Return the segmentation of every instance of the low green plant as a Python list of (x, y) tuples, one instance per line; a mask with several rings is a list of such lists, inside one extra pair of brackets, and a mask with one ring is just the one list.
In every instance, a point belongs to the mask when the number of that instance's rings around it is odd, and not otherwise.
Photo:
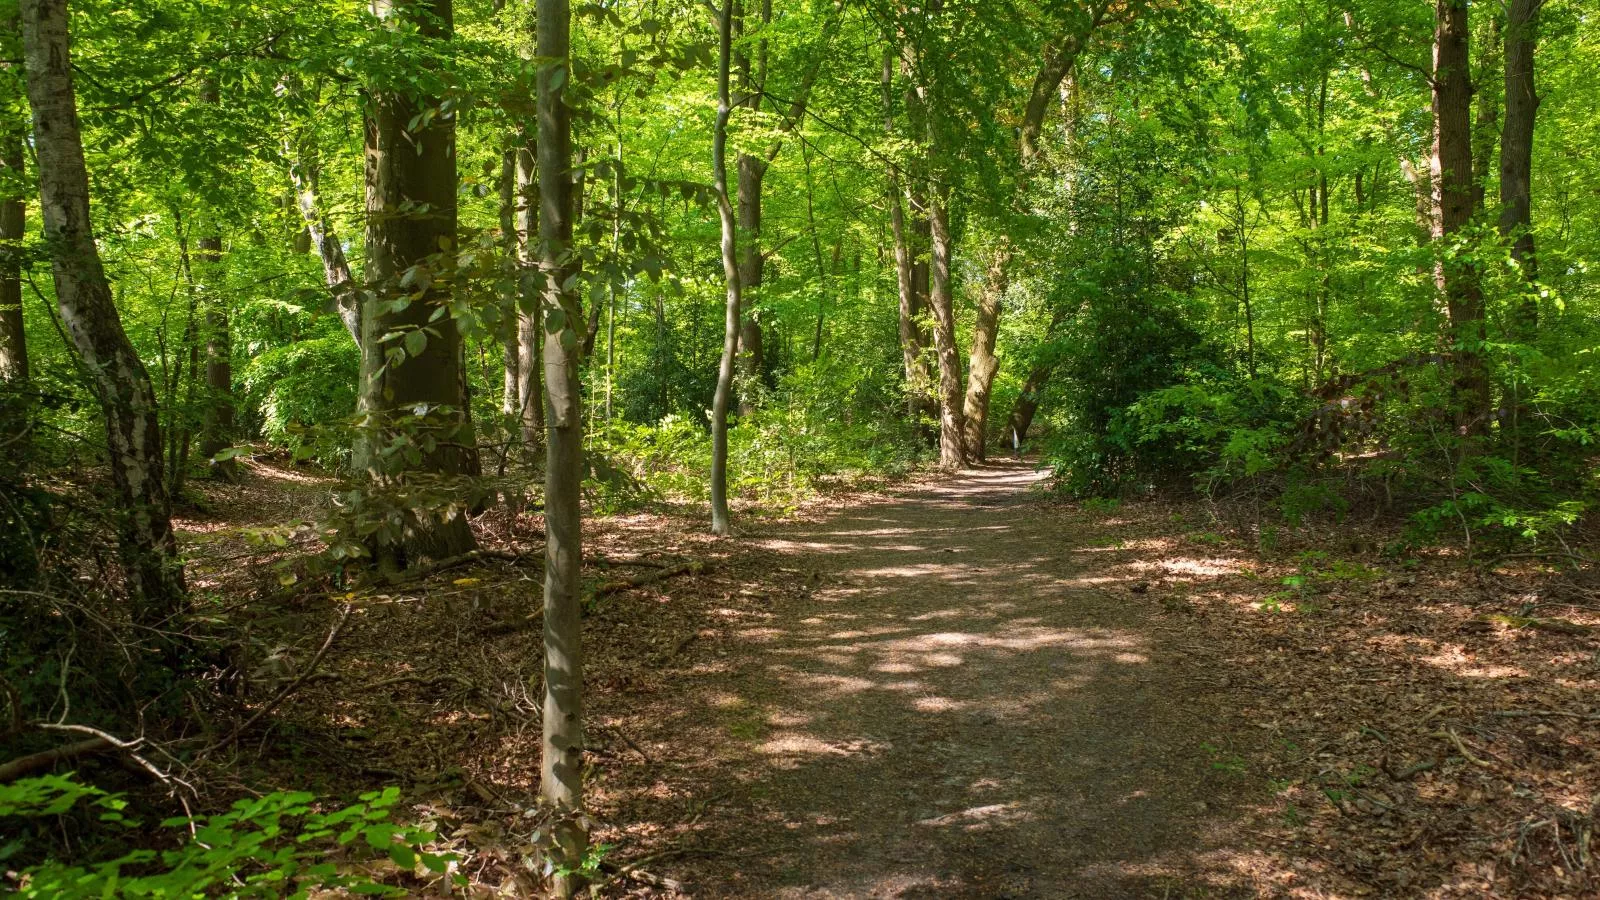
[[(61, 900), (97, 898), (305, 898), (315, 889), (343, 889), (362, 895), (405, 896), (407, 891), (340, 868), (340, 860), (354, 862), (386, 857), (403, 872), (420, 874), (446, 885), (453, 857), (423, 849), (436, 839), (430, 831), (391, 821), (400, 796), (397, 788), (362, 794), (358, 802), (330, 812), (323, 812), (311, 793), (278, 792), (236, 802), (227, 812), (163, 820), (153, 839), (130, 814), (125, 798), (82, 783), (69, 774), (22, 779), (0, 787), (0, 819), (6, 834), (25, 835), (39, 831), (29, 825), (71, 813), (94, 818), (104, 828), (138, 833), (142, 843), (173, 843), (172, 849), (158, 850), (142, 847), (91, 862), (68, 863), (50, 858), (8, 874), (16, 897)], [(0, 847), (0, 861), (9, 860), (28, 849), (24, 837), (15, 837)]]

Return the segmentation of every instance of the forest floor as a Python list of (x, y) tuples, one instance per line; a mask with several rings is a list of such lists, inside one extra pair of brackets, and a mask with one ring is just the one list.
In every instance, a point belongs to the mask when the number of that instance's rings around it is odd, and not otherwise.
[[(784, 519), (744, 516), (736, 540), (712, 540), (692, 516), (667, 510), (597, 519), (585, 535), (596, 599), (586, 619), (592, 808), (605, 853), (606, 896), (974, 898), (1136, 897), (1584, 897), (1600, 891), (1600, 865), (1591, 846), (1600, 781), (1600, 605), (1592, 580), (1516, 559), (1516, 569), (1473, 567), (1451, 551), (1382, 557), (1373, 527), (1255, 533), (1198, 501), (1083, 506), (1051, 497), (1029, 465), (999, 464), (878, 492), (835, 495)], [(484, 542), (528, 558), (493, 560), (389, 588), (252, 602), (254, 696), (268, 696), (320, 647), (345, 603), (354, 610), (317, 672), (234, 762), (252, 783), (336, 792), (400, 783), (417, 817), (434, 825), (480, 896), (533, 896), (527, 816), (538, 778), (538, 517), (492, 513), (479, 526)], [(283, 571), (261, 556), (244, 565), (233, 527), (277, 519), (326, 487), (260, 464), (244, 486), (208, 488), (211, 513), (181, 522), (198, 588), (220, 599), (275, 595)]]

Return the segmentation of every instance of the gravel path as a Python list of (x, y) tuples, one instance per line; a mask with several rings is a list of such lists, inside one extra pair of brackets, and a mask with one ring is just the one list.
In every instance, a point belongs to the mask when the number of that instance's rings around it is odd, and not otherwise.
[(1186, 663), (1185, 642), (1204, 638), (1141, 603), (1128, 550), (1031, 490), (1042, 476), (1014, 463), (929, 481), (889, 499), (745, 539), (774, 570), (801, 571), (814, 589), (774, 601), (762, 618), (738, 624), (726, 667), (685, 682), (681, 722), (706, 747), (700, 770), (710, 807), (694, 826), (695, 853), (667, 868), (696, 897), (972, 897), (976, 898), (1253, 896), (1248, 861), (1231, 826), (1242, 797), (1265, 798), (1260, 781), (1240, 772), (1223, 709), (1226, 679)]

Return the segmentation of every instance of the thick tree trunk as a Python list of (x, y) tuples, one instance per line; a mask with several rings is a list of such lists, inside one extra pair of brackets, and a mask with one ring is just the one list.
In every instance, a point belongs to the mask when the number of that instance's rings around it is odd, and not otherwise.
[(30, 378), (29, 360), (23, 316), (21, 283), (22, 241), (26, 234), (25, 201), (21, 193), (24, 177), (23, 131), (11, 130), (0, 136), (0, 167), (8, 184), (14, 185), (15, 195), (0, 200), (0, 382), (14, 388), (26, 387)]
[[(1467, 0), (1437, 0), (1432, 94), (1435, 125), (1433, 172), (1438, 213), (1436, 235), (1442, 252), (1455, 235), (1470, 224), (1475, 208), (1472, 150), (1472, 88), (1470, 80), (1469, 35)], [(1483, 346), (1485, 339), (1484, 302), (1477, 269), (1470, 261), (1453, 257), (1438, 268), (1438, 286), (1445, 299), (1454, 347), (1456, 372), (1454, 381), (1457, 431), (1464, 435), (1486, 432), (1490, 414), (1490, 386)]]
[[(1532, 286), (1539, 275), (1531, 215), (1531, 171), (1536, 115), (1540, 103), (1535, 78), (1535, 56), (1538, 34), (1538, 19), (1544, 0), (1508, 0), (1504, 43), (1504, 82), (1505, 114), (1500, 143), (1500, 205), (1498, 227), (1503, 239), (1510, 243), (1510, 253), (1528, 287), (1513, 313), (1512, 339), (1527, 344), (1536, 338), (1538, 325), (1538, 302)], [(1514, 442), (1513, 460), (1520, 458), (1520, 444), (1529, 416), (1519, 380), (1513, 379), (1507, 391), (1508, 428)]]
[(957, 469), (966, 465), (961, 374), (956, 339), (951, 265), (953, 242), (948, 219), (946, 189), (940, 186), (930, 193), (929, 218), (932, 231), (932, 283), (929, 298), (929, 305), (935, 321), (934, 340), (939, 366), (940, 442), (940, 465), (946, 468)]
[(991, 260), (985, 284), (979, 296), (968, 366), (968, 380), (964, 403), (964, 444), (968, 460), (982, 462), (986, 459), (987, 421), (993, 382), (1000, 366), (995, 352), (1002, 299), (1008, 289), (1008, 273), (1012, 252), (1008, 241), (1003, 239)]
[[(578, 869), (586, 854), (587, 833), (580, 818), (583, 802), (583, 747), (581, 617), (581, 535), (582, 427), (579, 355), (584, 320), (580, 295), (570, 282), (576, 271), (572, 250), (573, 208), (571, 113), (564, 96), (570, 65), (570, 12), (568, 0), (536, 0), (536, 51), (548, 63), (540, 68), (537, 83), (538, 130), (537, 153), (541, 213), (539, 227), (544, 284), (544, 362), (548, 415), (545, 509), (547, 537), (544, 600), (545, 695), (543, 705), (541, 798), (559, 817), (553, 832), (556, 862), (569, 871)], [(582, 884), (579, 875), (555, 875), (554, 894), (565, 899), (574, 896)]]
[(1034, 366), (1026, 377), (1007, 423), (1007, 438), (1019, 453), (1025, 441), (1038, 408), (1040, 395), (1053, 371), (1053, 365), (1041, 363)]
[(186, 590), (170, 523), (169, 500), (162, 470), (162, 442), (156, 399), (145, 367), (124, 332), (92, 233), (87, 172), (74, 96), (66, 0), (23, 0), (21, 5), (27, 92), (32, 111), (44, 235), (51, 252), (59, 315), (72, 344), (84, 362), (105, 421), (111, 475), (121, 501), (119, 536), (128, 585), (137, 603), (136, 619), (145, 624), (159, 623), (181, 611)]
[(737, 158), (737, 223), (739, 243), (738, 266), (742, 300), (741, 304), (740, 351), (738, 356), (739, 394), (739, 414), (746, 417), (755, 411), (765, 369), (762, 329), (755, 306), (764, 277), (764, 257), (761, 247), (763, 182), (768, 166), (763, 160), (750, 154), (740, 153)]
[[(1535, 56), (1539, 13), (1544, 0), (1509, 0), (1505, 44), (1505, 116), (1501, 137), (1499, 230), (1511, 243), (1511, 255), (1518, 263), (1525, 278), (1531, 281), (1537, 276), (1534, 235), (1531, 230), (1531, 170), (1536, 114), (1540, 103), (1535, 80)], [(1521, 322), (1530, 327), (1536, 322), (1537, 306), (1522, 310)]]
[(719, 23), (718, 103), (713, 135), (712, 158), (714, 185), (721, 226), (721, 252), (726, 287), (724, 348), (720, 360), (712, 410), (713, 449), (710, 490), (713, 534), (726, 536), (732, 532), (727, 493), (728, 429), (727, 419), (732, 400), (735, 360), (740, 344), (742, 294), (737, 246), (737, 224), (728, 189), (726, 167), (727, 126), (731, 114), (730, 75), (732, 0), (724, 0)]
[[(367, 282), (376, 302), (363, 304), (361, 408), (365, 425), (357, 464), (381, 485), (406, 480), (454, 492), (449, 479), (470, 474), (475, 467), (476, 445), (464, 389), (463, 344), (457, 324), (448, 310), (457, 221), (454, 111), (440, 109), (440, 99), (374, 90), (366, 123), (367, 233)], [(409, 564), (411, 557), (446, 558), (476, 547), (463, 507), (453, 504), (446, 510), (413, 508), (401, 542), (378, 548), (380, 565)], [(448, 41), (453, 35), (452, 0), (375, 0), (374, 10), (384, 21), (408, 20), (426, 38)]]
[(541, 326), (541, 300), (536, 269), (539, 264), (539, 186), (534, 143), (518, 151), (516, 176), (518, 193), (516, 223), (523, 273), (519, 280), (520, 298), (516, 327), (519, 359), (518, 418), (525, 453), (530, 463), (537, 464), (540, 451), (544, 449), (545, 429), (543, 386), (543, 330)]

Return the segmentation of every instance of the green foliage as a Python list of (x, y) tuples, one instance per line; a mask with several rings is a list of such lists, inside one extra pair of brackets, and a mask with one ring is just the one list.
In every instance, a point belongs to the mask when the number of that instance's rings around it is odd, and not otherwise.
[[(397, 788), (363, 794), (357, 803), (329, 812), (321, 809), (312, 795), (301, 792), (277, 792), (239, 801), (223, 813), (163, 820), (159, 825), (171, 850), (135, 849), (98, 860), (67, 863), (47, 859), (12, 874), (15, 896), (56, 900), (120, 897), (169, 899), (206, 897), (244, 898), (307, 897), (315, 890), (340, 888), (362, 895), (407, 896), (410, 891), (346, 871), (350, 863), (378, 858), (392, 862), (398, 873), (443, 883), (453, 859), (424, 849), (436, 837), (424, 829), (396, 824), (391, 820), (400, 796)], [(26, 853), (25, 837), (43, 840), (42, 819), (71, 815), (92, 819), (103, 828), (135, 832), (145, 826), (130, 817), (130, 805), (121, 795), (109, 794), (67, 776), (51, 775), (0, 785), (0, 822), (11, 823), (7, 833), (21, 835), (0, 848), (0, 860)]]
[(240, 385), (247, 408), (255, 412), (261, 437), (290, 451), (295, 458), (315, 458), (327, 465), (342, 462), (348, 453), (348, 441), (328, 428), (346, 422), (355, 408), (355, 390), (361, 355), (347, 335), (336, 334), (269, 348), (252, 358), (240, 374)]

